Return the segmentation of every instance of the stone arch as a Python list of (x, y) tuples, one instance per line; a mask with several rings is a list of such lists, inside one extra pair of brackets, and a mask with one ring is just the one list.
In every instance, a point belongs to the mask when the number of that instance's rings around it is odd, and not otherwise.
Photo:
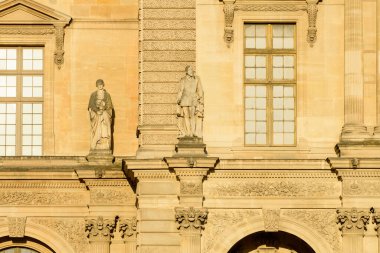
[[(53, 230), (45, 226), (34, 223), (27, 221), (25, 228), (25, 236), (32, 238), (44, 243), (49, 247), (56, 253), (75, 253), (75, 251), (68, 241), (59, 234)], [(0, 223), (0, 237), (9, 237), (9, 229), (7, 220)]]
[[(215, 237), (214, 241), (216, 242), (213, 247), (208, 253), (216, 253), (227, 252), (239, 241), (249, 235), (255, 233), (262, 231), (265, 231), (264, 226), (264, 222), (262, 217), (253, 217), (248, 219), (243, 223), (239, 223), (234, 225), (227, 230)], [(313, 230), (308, 226), (300, 222), (287, 217), (281, 216), (279, 226), (279, 230), (296, 236), (304, 241), (317, 253), (334, 253), (333, 249), (319, 233)]]

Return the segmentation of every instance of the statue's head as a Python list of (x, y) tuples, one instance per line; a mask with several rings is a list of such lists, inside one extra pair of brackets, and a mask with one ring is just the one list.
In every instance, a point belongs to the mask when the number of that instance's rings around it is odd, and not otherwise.
[(104, 86), (104, 81), (102, 79), (98, 79), (96, 82), (96, 87), (100, 90), (102, 90), (103, 89), (105, 85)]
[(193, 68), (189, 65), (188, 64), (185, 68), (185, 70), (186, 74), (190, 76), (194, 76), (194, 72)]

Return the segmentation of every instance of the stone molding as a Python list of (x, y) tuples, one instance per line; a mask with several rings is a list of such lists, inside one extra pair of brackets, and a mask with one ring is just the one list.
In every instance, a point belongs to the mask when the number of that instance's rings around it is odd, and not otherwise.
[(8, 217), (9, 235), (10, 238), (23, 238), (25, 234), (26, 219), (28, 218), (24, 217)]
[(217, 170), (208, 176), (208, 178), (227, 178), (225, 179), (234, 178), (248, 178), (246, 179), (253, 178), (251, 179), (257, 178), (264, 179), (293, 179), (297, 178), (298, 179), (327, 179), (336, 180), (337, 176), (330, 172), (328, 173), (312, 172), (264, 172), (248, 171), (250, 172), (240, 170), (232, 171), (225, 171)]
[(263, 212), (263, 216), (265, 232), (277, 232), (279, 231), (280, 215), (280, 209), (263, 209), (262, 212)]
[(68, 192), (48, 191), (44, 190), (38, 191), (21, 191), (9, 190), (7, 191), (0, 191), (0, 206), (8, 205), (13, 206), (19, 206), (23, 205), (32, 206), (44, 206), (48, 205), (53, 206), (65, 206), (69, 205), (72, 206), (85, 205), (88, 201), (88, 197), (86, 192), (80, 192), (66, 191)]
[(196, 208), (192, 207), (186, 208), (179, 207), (175, 208), (175, 217), (177, 224), (177, 228), (182, 232), (199, 232), (199, 234), (202, 229), (204, 229), (204, 225), (207, 221), (208, 210), (205, 208)]
[(300, 1), (287, 1), (284, 3), (279, 4), (274, 2), (268, 3), (263, 4), (262, 2), (256, 3), (249, 3), (241, 2), (238, 0), (218, 0), (223, 1), (224, 5), (223, 9), (225, 16), (224, 40), (229, 48), (234, 39), (234, 34), (233, 25), (234, 15), (235, 11), (293, 11), (291, 12), (300, 11), (306, 11), (308, 15), (308, 20), (309, 22), (307, 36), (307, 41), (312, 48), (317, 38), (317, 29), (316, 24), (318, 8), (318, 4), (319, 0), (308, 0), (302, 1), (305, 3), (297, 3)]
[(103, 216), (99, 216), (96, 218), (87, 218), (85, 221), (85, 230), (90, 241), (97, 241), (110, 242), (114, 230), (116, 225), (115, 218), (103, 218)]
[(369, 222), (370, 216), (370, 212), (366, 210), (362, 209), (352, 208), (350, 209), (338, 209), (337, 212), (337, 222), (340, 226), (340, 230), (342, 231), (342, 235), (349, 234), (354, 234), (363, 235), (365, 230), (366, 230), (366, 226)]
[[(41, 4), (30, 0), (7, 0), (0, 4), (0, 17), (1, 23), (0, 30), (0, 34), (5, 35), (45, 35), (54, 34), (55, 38), (56, 46), (54, 54), (54, 61), (59, 70), (64, 62), (64, 29), (71, 21), (71, 17)], [(18, 11), (22, 11), (39, 18), (39, 20), (12, 20), (14, 19), (7, 20), (5, 15)]]
[(79, 182), (60, 182), (36, 181), (38, 182), (30, 181), (21, 182), (23, 181), (17, 181), (1, 180), (0, 183), (0, 188), (2, 189), (11, 188), (16, 189), (20, 188), (25, 189), (23, 188), (44, 189), (73, 189), (71, 188), (80, 189), (85, 189), (85, 185)]
[(119, 219), (119, 232), (121, 232), (121, 237), (126, 240), (131, 237), (136, 235), (137, 225), (137, 221), (136, 217), (132, 217), (132, 218)]

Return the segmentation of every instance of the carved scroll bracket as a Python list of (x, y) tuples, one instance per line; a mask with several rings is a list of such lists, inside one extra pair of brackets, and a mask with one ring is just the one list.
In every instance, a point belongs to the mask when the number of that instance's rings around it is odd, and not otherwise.
[(55, 36), (56, 46), (54, 54), (54, 61), (55, 63), (58, 67), (59, 70), (64, 62), (64, 29), (65, 25), (59, 24), (60, 25), (55, 25)]
[(308, 15), (308, 20), (309, 24), (308, 27), (307, 40), (312, 48), (317, 38), (317, 29), (316, 24), (318, 8), (318, 2), (321, 0), (305, 0), (305, 3), (296, 4), (293, 2), (277, 4), (270, 3), (266, 4), (259, 3), (255, 4), (236, 3), (236, 0), (218, 0), (223, 1), (224, 5), (225, 22), (224, 35), (224, 40), (229, 48), (234, 39), (234, 34), (233, 25), (234, 15), (235, 11), (291, 11), (306, 11)]

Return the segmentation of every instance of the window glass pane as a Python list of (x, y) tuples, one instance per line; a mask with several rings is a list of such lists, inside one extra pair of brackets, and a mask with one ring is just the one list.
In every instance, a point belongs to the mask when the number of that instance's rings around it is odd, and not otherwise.
[(276, 67), (282, 67), (283, 65), (283, 56), (273, 56), (273, 66)]
[(285, 110), (284, 113), (284, 119), (287, 120), (294, 120), (294, 111), (292, 110)]
[(248, 132), (255, 132), (255, 122), (253, 121), (246, 121), (245, 127), (245, 131)]
[(28, 156), (32, 155), (32, 146), (23, 146), (22, 149), (22, 155)]
[(255, 65), (255, 56), (245, 56), (245, 66), (248, 67), (254, 67)]
[(262, 80), (266, 79), (266, 68), (257, 68), (256, 71), (256, 79), (258, 79)]
[(246, 72), (245, 70), (246, 75), (246, 79), (255, 79), (256, 75), (255, 73), (255, 69), (253, 68), (246, 68)]
[(256, 144), (266, 144), (266, 134), (257, 134), (256, 137)]
[(16, 115), (14, 114), (7, 114), (6, 120), (7, 124), (16, 124)]
[(294, 47), (294, 39), (292, 38), (285, 38), (284, 41), (284, 48), (287, 49), (293, 49)]
[(285, 122), (284, 123), (284, 132), (288, 132), (293, 133), (294, 131), (294, 122), (290, 121), (291, 122), (287, 121)]
[(294, 35), (294, 27), (295, 29), (294, 25), (284, 25), (284, 36), (287, 37), (293, 37)]
[(285, 68), (284, 71), (284, 79), (289, 80), (295, 79), (294, 78), (294, 72), (293, 68)]
[(246, 86), (246, 97), (254, 97), (255, 95), (255, 87), (253, 86)]
[(6, 108), (7, 113), (16, 113), (16, 104), (9, 104), (11, 103), (7, 104), (7, 110)]
[(294, 57), (292, 56), (284, 56), (284, 66), (287, 67), (294, 67)]
[(30, 135), (26, 136), (23, 136), (22, 140), (22, 144), (25, 145), (32, 145), (32, 136), (28, 136)]
[(256, 120), (258, 120), (265, 121), (266, 119), (266, 110), (256, 110)]
[(261, 109), (265, 109), (266, 107), (266, 99), (264, 98), (257, 98), (256, 101), (256, 108)]
[(284, 136), (284, 144), (294, 144), (294, 134), (292, 133), (285, 133)]
[(284, 35), (284, 29), (283, 27), (285, 26), (281, 25), (274, 25), (272, 26), (273, 28), (273, 37), (283, 37)]
[(33, 50), (31, 49), (23, 49), (23, 57), (24, 61), (26, 59), (33, 59)]
[(256, 25), (256, 36), (259, 37), (266, 37), (266, 29), (267, 25)]
[(255, 98), (246, 98), (245, 101), (245, 107), (248, 108), (255, 108)]
[(246, 38), (246, 48), (255, 48), (255, 39), (253, 38)]
[(6, 146), (6, 156), (15, 156), (16, 152), (15, 151), (15, 146)]
[(259, 97), (266, 97), (266, 87), (264, 86), (256, 86), (256, 96)]
[(33, 146), (32, 151), (32, 155), (38, 155), (36, 156), (42, 155), (42, 150), (41, 146)]
[(274, 117), (273, 115), (274, 120), (283, 120), (283, 111), (281, 110), (274, 110), (273, 113)]
[(256, 66), (259, 67), (266, 67), (266, 56), (256, 56)]
[(7, 70), (16, 70), (17, 65), (16, 60), (7, 60)]
[(291, 97), (293, 97), (293, 87), (284, 87), (284, 96)]
[(23, 109), (23, 113), (32, 113), (32, 107), (33, 109), (32, 104), (23, 104), (22, 107)]
[(255, 110), (251, 110), (253, 109), (249, 110), (244, 111), (246, 112), (245, 115), (246, 120), (255, 120)]
[(258, 133), (265, 133), (266, 131), (266, 122), (257, 122), (256, 125), (256, 129)]
[(33, 70), (42, 70), (43, 68), (42, 60), (33, 60)]
[(33, 59), (43, 59), (43, 50), (41, 49), (33, 49)]
[(6, 59), (6, 49), (0, 49), (0, 59)]
[(273, 108), (276, 109), (283, 108), (283, 98), (274, 98), (273, 101)]
[(273, 89), (273, 96), (276, 97), (282, 97), (283, 95), (283, 86), (274, 86)]
[(33, 104), (33, 113), (42, 113), (42, 104), (38, 104), (37, 103)]
[(274, 133), (273, 136), (273, 143), (276, 144), (283, 144), (283, 133)]
[(283, 132), (284, 128), (284, 125), (282, 121), (277, 121), (273, 122), (273, 131), (276, 132)]
[(32, 134), (32, 129), (33, 129), (32, 125), (23, 125), (22, 129), (22, 133), (25, 135), (29, 135)]
[(246, 25), (245, 28), (245, 33), (246, 37), (254, 37), (255, 35), (255, 25)]
[(33, 61), (31, 60), (23, 60), (23, 69), (26, 70), (32, 70), (33, 68)]
[(251, 133), (247, 133), (245, 136), (245, 143), (248, 144), (256, 144), (255, 141), (255, 134)]
[(6, 70), (7, 68), (6, 60), (0, 60), (0, 70)]
[(256, 41), (256, 48), (259, 49), (265, 49), (266, 47), (266, 38), (257, 38)]
[(290, 109), (294, 109), (294, 99), (292, 98), (284, 98), (284, 107)]
[(283, 68), (273, 68), (273, 79), (278, 80), (282, 80), (283, 78)]

